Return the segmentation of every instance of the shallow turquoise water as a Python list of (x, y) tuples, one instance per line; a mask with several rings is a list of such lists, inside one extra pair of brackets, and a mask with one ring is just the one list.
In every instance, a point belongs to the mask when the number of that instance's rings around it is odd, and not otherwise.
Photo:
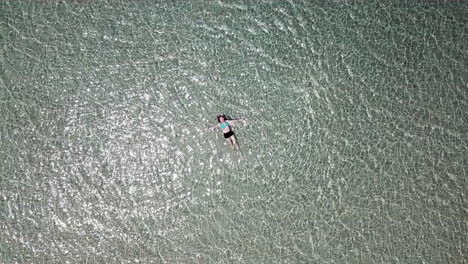
[[(1, 44), (0, 113), (1, 156), (0, 261), (4, 263), (466, 263), (468, 213), (467, 150), (468, 55), (467, 4), (463, 2), (376, 3), (339, 1), (312, 3), (300, 1), (173, 1), (25, 2), (0, 1)], [(235, 128), (242, 152), (235, 152), (225, 145), (220, 131), (203, 133), (203, 128), (214, 124), (218, 112), (247, 119)]]

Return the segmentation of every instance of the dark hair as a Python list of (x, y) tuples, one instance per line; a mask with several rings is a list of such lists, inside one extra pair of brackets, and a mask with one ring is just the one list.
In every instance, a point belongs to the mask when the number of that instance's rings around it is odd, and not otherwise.
[(217, 118), (218, 122), (220, 123), (221, 122), (220, 119), (222, 116), (226, 121), (227, 119), (227, 118), (223, 113), (222, 115), (218, 115)]

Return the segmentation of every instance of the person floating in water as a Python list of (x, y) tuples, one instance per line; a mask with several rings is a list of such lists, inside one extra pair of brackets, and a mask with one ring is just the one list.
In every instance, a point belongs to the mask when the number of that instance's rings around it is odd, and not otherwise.
[(230, 125), (233, 124), (238, 121), (243, 121), (243, 119), (233, 119), (227, 120), (226, 116), (223, 114), (224, 115), (219, 115), (217, 116), (218, 124), (215, 125), (207, 128), (204, 130), (212, 130), (218, 127), (222, 129), (224, 137), (229, 145), (233, 146), (234, 147), (239, 150), (239, 146), (237, 142), (236, 137)]

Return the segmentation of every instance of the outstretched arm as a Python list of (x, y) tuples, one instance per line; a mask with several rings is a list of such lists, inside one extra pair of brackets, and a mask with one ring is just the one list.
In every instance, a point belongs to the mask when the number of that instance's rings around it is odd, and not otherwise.
[(212, 130), (219, 126), (219, 124), (215, 124), (217, 125), (214, 125), (204, 129), (206, 131)]
[(235, 123), (239, 121), (244, 121), (244, 119), (240, 118), (236, 119), (228, 120), (228, 122), (233, 123)]

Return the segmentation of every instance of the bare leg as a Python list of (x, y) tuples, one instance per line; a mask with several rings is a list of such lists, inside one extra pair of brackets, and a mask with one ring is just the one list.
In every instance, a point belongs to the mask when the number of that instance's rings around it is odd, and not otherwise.
[(231, 140), (231, 144), (237, 148), (237, 150), (239, 150), (239, 146), (236, 139), (235, 135), (231, 136), (229, 139)]

